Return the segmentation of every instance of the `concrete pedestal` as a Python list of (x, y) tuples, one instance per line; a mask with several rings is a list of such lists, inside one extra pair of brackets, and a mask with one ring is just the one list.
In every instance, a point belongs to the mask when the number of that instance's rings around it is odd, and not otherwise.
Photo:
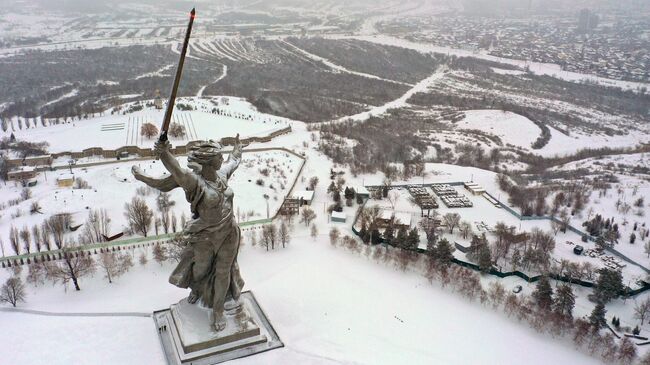
[(189, 304), (185, 298), (176, 304), (172, 305), (170, 309), (154, 312), (154, 320), (159, 331), (160, 339), (169, 365), (187, 364), (200, 365), (214, 364), (266, 351), (283, 346), (281, 342), (252, 293), (248, 291), (243, 293), (240, 298), (242, 305), (241, 310), (226, 314), (226, 328), (216, 333), (212, 327), (212, 311), (197, 304)]

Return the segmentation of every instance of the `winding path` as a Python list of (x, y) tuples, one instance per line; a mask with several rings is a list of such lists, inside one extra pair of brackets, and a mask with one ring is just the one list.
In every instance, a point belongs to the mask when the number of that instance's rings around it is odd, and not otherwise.
[(350, 116), (344, 116), (332, 121), (321, 123), (337, 123), (349, 121), (362, 122), (372, 117), (381, 115), (385, 113), (390, 109), (401, 108), (407, 105), (407, 100), (416, 93), (425, 91), (433, 85), (437, 81), (441, 79), (445, 76), (446, 68), (440, 67), (430, 76), (420, 81), (399, 98), (382, 105), (373, 107), (369, 110)]
[(208, 86), (218, 82), (227, 76), (227, 65), (223, 64), (225, 65), (222, 65), (222, 72), (220, 76), (212, 82), (205, 85), (200, 88), (196, 96), (199, 97), (203, 96), (203, 94), (205, 90)]

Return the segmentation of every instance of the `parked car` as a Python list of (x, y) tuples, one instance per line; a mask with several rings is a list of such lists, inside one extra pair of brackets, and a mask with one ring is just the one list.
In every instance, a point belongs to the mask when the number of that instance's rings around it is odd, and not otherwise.
[(583, 251), (584, 251), (584, 247), (580, 245), (576, 245), (573, 250), (574, 254), (578, 255), (582, 255)]

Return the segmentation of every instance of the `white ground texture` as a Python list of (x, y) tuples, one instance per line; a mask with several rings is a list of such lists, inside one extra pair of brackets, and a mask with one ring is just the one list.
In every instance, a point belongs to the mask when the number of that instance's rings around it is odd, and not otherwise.
[[(239, 257), (245, 279), (285, 344), (285, 348), (235, 361), (234, 364), (340, 364), (429, 364), (433, 363), (456, 364), (478, 363), (493, 364), (519, 363), (538, 364), (558, 363), (591, 364), (599, 363), (558, 340), (550, 340), (500, 314), (430, 285), (424, 278), (413, 274), (405, 274), (329, 246), (327, 235), (323, 234), (314, 241), (303, 227), (299, 227), (289, 248), (268, 253), (258, 247), (244, 246)], [(0, 341), (3, 349), (3, 364), (165, 364), (152, 318), (135, 317), (60, 317), (0, 312), (3, 327), (12, 331), (0, 331)], [(173, 267), (150, 262), (144, 267), (137, 267), (110, 285), (98, 274), (82, 281), (82, 292), (64, 291), (61, 286), (29, 288), (29, 301), (22, 308), (55, 312), (149, 312), (165, 308), (188, 294), (168, 284), (165, 279)], [(34, 349), (52, 349), (45, 353)], [(473, 351), (462, 351), (471, 345)]]
[(647, 136), (643, 134), (629, 134), (617, 136), (612, 136), (592, 134), (588, 135), (575, 132), (567, 135), (548, 125), (551, 132), (551, 139), (542, 149), (532, 149), (531, 145), (541, 134), (541, 129), (529, 119), (521, 115), (515, 113), (497, 110), (466, 110), (464, 119), (455, 124), (458, 129), (468, 129), (479, 130), (499, 137), (505, 145), (511, 145), (532, 153), (546, 157), (561, 156), (571, 154), (583, 149), (607, 146), (611, 148), (632, 147), (647, 142)]

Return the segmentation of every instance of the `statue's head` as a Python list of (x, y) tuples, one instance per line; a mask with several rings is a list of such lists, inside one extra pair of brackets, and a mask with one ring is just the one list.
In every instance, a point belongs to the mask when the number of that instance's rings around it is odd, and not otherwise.
[(221, 144), (212, 140), (207, 141), (197, 141), (188, 146), (189, 151), (188, 156), (188, 167), (198, 174), (205, 169), (210, 169), (217, 170), (220, 168), (223, 161), (223, 157), (220, 151), (222, 147)]

